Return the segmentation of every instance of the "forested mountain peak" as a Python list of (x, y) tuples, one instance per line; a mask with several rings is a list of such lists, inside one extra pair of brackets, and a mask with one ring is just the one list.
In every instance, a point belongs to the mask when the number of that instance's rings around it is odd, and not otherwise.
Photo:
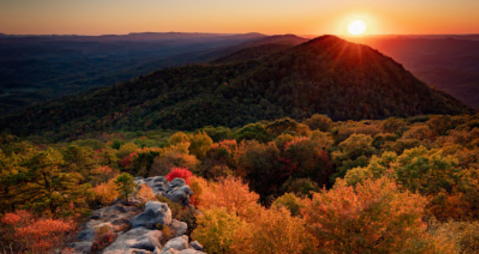
[[(64, 138), (95, 131), (159, 129), (183, 129), (190, 130), (209, 125), (234, 127), (262, 120), (271, 120), (286, 116), (301, 120), (317, 113), (325, 114), (336, 120), (380, 119), (395, 116), (402, 117), (425, 114), (462, 114), (470, 110), (467, 106), (450, 96), (431, 89), (390, 58), (367, 46), (351, 43), (337, 37), (328, 35), (320, 37), (294, 47), (290, 47), (260, 58), (231, 63), (191, 65), (178, 68), (168, 68), (117, 85), (27, 108), (12, 115), (2, 118), (0, 128), (21, 135), (50, 133), (54, 137)], [(15, 128), (22, 125), (23, 129)]]

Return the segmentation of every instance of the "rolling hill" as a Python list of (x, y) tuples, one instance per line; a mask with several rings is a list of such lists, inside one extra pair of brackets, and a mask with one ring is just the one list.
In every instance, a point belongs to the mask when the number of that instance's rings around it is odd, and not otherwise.
[(367, 37), (355, 39), (355, 41), (368, 45), (390, 56), (397, 61), (401, 63), (417, 77), (427, 83), (428, 85), (450, 94), (473, 107), (479, 110), (479, 35), (438, 35), (434, 36), (385, 36)]
[(214, 64), (201, 64), (165, 69), (108, 87), (42, 104), (30, 106), (0, 119), (0, 130), (23, 136), (37, 134), (63, 139), (91, 132), (105, 132), (117, 130), (172, 129), (192, 130), (207, 125), (235, 127), (262, 120), (271, 120), (287, 116), (301, 120), (315, 113), (326, 114), (335, 120), (379, 119), (394, 116), (404, 117), (423, 114), (460, 114), (470, 112), (470, 108), (447, 94), (432, 89), (417, 79), (400, 64), (367, 46), (351, 43), (333, 36), (323, 36), (293, 47), (251, 60), (229, 62)]
[(268, 37), (258, 33), (240, 34), (167, 33), (136, 33), (127, 35), (79, 36), (12, 36), (8, 35), (0, 36), (0, 113), (5, 113), (36, 102), (41, 102), (92, 89), (107, 86), (167, 67), (179, 66), (190, 63), (210, 61), (222, 55), (224, 50), (249, 42), (254, 42)]

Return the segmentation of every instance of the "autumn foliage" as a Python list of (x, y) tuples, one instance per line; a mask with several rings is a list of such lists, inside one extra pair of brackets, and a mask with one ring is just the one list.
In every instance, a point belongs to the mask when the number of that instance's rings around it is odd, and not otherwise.
[(185, 168), (173, 168), (169, 174), (165, 177), (169, 180), (167, 181), (171, 181), (176, 178), (182, 178), (186, 183), (188, 186), (190, 183), (190, 179), (193, 175), (192, 172)]
[(374, 180), (368, 180), (354, 187), (348, 186), (344, 181), (340, 181), (329, 191), (324, 190), (320, 193), (314, 193), (312, 200), (305, 202), (305, 208), (302, 213), (306, 222), (306, 227), (316, 239), (320, 248), (335, 253), (394, 253), (402, 249), (407, 241), (423, 233), (426, 229), (425, 223), (421, 220), (425, 212), (426, 199), (419, 195), (400, 192), (396, 184), (385, 178)]
[(250, 219), (259, 206), (258, 202), (259, 198), (259, 195), (250, 191), (248, 185), (241, 179), (230, 176), (225, 178), (224, 178), (217, 182), (203, 182), (204, 186), (201, 186), (202, 191), (200, 204), (197, 206), (201, 209), (207, 210), (215, 208), (225, 208), (228, 213), (235, 214), (241, 218)]
[(145, 184), (144, 183), (136, 194), (135, 197), (139, 200), (146, 203), (148, 201), (155, 199), (156, 197), (153, 191), (149, 185)]
[(2, 238), (9, 239), (13, 243), (20, 253), (27, 251), (31, 253), (50, 253), (55, 248), (61, 247), (64, 244), (65, 240), (75, 228), (75, 223), (70, 222), (59, 219), (41, 218), (35, 218), (29, 211), (19, 210), (12, 213), (6, 213), (3, 218), (0, 219), (1, 223), (4, 224), (2, 232)]
[(95, 187), (94, 188), (93, 190), (95, 194), (95, 198), (99, 203), (104, 204), (110, 204), (119, 197), (120, 194), (117, 189), (117, 185), (115, 183), (115, 179), (111, 179), (111, 180), (105, 183), (103, 183)]

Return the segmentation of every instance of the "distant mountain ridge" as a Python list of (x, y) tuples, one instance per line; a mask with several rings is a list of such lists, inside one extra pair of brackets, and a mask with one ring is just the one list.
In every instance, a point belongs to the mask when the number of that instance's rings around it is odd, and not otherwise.
[(110, 34), (104, 35), (54, 35), (16, 35), (0, 34), (1, 36), (14, 39), (24, 38), (51, 39), (67, 41), (142, 41), (169, 41), (183, 39), (229, 39), (234, 38), (253, 39), (264, 38), (268, 36), (258, 33), (235, 34), (207, 33), (195, 33), (173, 32), (145, 32), (143, 33), (131, 33), (123, 35)]
[(394, 116), (404, 117), (425, 114), (459, 114), (468, 113), (472, 110), (449, 95), (433, 90), (413, 76), (398, 63), (367, 46), (347, 42), (334, 36), (324, 36), (258, 59), (210, 65), (205, 64), (166, 69), (109, 87), (43, 104), (33, 106), (1, 119), (0, 129), (20, 135), (42, 134), (61, 139), (90, 132), (155, 129), (159, 128), (191, 130), (208, 125), (235, 127), (262, 120), (271, 120), (286, 116), (301, 120), (315, 113), (327, 114), (335, 120), (379, 119)]
[(189, 33), (142, 33), (140, 34), (93, 36), (46, 36), (0, 36), (0, 114), (37, 102), (41, 102), (91, 89), (110, 85), (158, 70), (167, 67), (173, 67), (191, 63), (208, 62), (222, 55), (225, 49), (251, 41), (265, 38), (268, 36), (255, 33), (243, 34), (211, 34)]
[(451, 35), (421, 36), (374, 36), (354, 39), (354, 41), (368, 45), (379, 50), (400, 62), (417, 77), (425, 82), (430, 86), (446, 92), (477, 109), (479, 109), (479, 35)]

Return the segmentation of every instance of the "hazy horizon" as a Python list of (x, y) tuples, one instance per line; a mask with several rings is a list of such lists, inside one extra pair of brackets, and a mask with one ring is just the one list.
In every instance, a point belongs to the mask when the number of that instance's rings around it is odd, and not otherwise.
[(293, 2), (284, 0), (277, 1), (269, 0), (235, 2), (230, 1), (208, 0), (197, 2), (190, 0), (180, 0), (173, 2), (166, 2), (146, 0), (131, 1), (123, 0), (95, 0), (75, 1), (53, 0), (36, 1), (32, 0), (5, 0), (0, 3), (0, 31), (5, 34), (22, 35), (42, 35), (47, 34), (70, 35), (87, 35), (124, 34), (148, 31), (155, 32), (171, 31), (213, 33), (247, 33), (253, 31), (264, 34), (281, 34), (314, 35), (329, 34), (340, 35), (345, 34), (347, 24), (356, 19), (364, 20), (368, 26), (366, 34), (371, 35), (472, 34), (479, 33), (479, 16), (476, 12), (479, 8), (479, 1), (469, 0), (460, 0), (453, 2), (444, 0), (406, 1), (390, 1), (368, 0), (360, 3), (346, 0), (324, 3), (302, 0)]
[[(333, 34), (329, 33), (319, 34), (307, 34), (285, 33), (271, 34), (252, 31), (252, 32), (237, 33), (225, 32), (205, 32), (199, 31), (195, 32), (173, 31), (151, 31), (119, 33), (90, 34), (84, 34), (66, 33), (62, 34), (56, 33), (52, 33), (36, 34), (32, 33), (18, 34), (7, 33), (0, 31), (0, 34), (8, 36), (81, 36), (90, 37), (113, 36), (125, 36), (139, 34), (166, 34), (170, 33), (187, 34), (194, 34), (217, 35), (238, 35), (255, 34), (259, 34), (267, 36), (273, 36), (292, 35), (300, 37), (308, 38), (321, 37), (319, 36), (331, 35), (343, 37), (350, 37), (357, 38), (357, 36), (353, 36), (345, 34)], [(377, 37), (400, 36), (474, 36), (479, 35), (479, 31), (474, 33), (441, 33), (405, 34), (371, 34), (361, 35), (361, 37)]]

